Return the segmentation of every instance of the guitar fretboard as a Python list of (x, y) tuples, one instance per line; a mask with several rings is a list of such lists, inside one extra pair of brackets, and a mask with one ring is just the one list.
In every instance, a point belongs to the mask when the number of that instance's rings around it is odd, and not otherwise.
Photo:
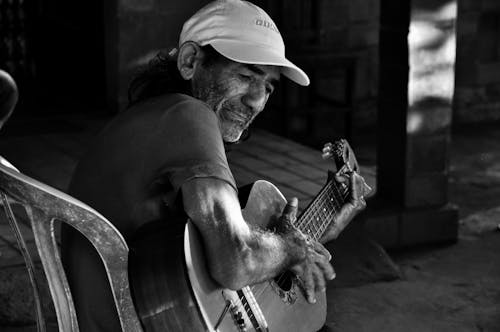
[(348, 192), (349, 190), (347, 186), (340, 183), (336, 182), (333, 174), (330, 173), (328, 182), (321, 190), (299, 217), (295, 223), (295, 226), (305, 234), (306, 234), (315, 240), (319, 240), (328, 226), (334, 219), (336, 215), (347, 200)]

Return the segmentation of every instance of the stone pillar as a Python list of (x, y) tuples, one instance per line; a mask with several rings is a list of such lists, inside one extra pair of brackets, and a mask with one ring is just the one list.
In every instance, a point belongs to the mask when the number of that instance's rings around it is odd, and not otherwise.
[(454, 240), (457, 236), (458, 215), (456, 209), (448, 204), (447, 190), (450, 131), (454, 85), (456, 1), (426, 0), (401, 1), (381, 0), (379, 108), (378, 113), (377, 183), (376, 208), (367, 224), (368, 230), (387, 247), (398, 247), (424, 243)]

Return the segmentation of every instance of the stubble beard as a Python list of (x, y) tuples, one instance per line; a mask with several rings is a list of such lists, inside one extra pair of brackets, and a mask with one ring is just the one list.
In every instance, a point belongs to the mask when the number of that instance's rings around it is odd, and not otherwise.
[(254, 116), (249, 115), (243, 108), (244, 106), (233, 100), (224, 97), (229, 94), (229, 88), (212, 81), (211, 82), (207, 82), (197, 89), (193, 89), (195, 97), (203, 101), (211, 107), (218, 117), (221, 131), (222, 137), (225, 142), (235, 142), (239, 140), (243, 132), (250, 124), (253, 120)]

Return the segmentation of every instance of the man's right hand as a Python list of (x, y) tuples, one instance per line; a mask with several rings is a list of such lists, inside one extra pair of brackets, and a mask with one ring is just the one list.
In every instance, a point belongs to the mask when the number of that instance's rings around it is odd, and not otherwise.
[(320, 243), (316, 241), (311, 241), (307, 246), (306, 258), (301, 262), (291, 267), (290, 270), (298, 277), (301, 282), (301, 287), (304, 295), (311, 304), (316, 302), (315, 292), (324, 292), (326, 289), (326, 282), (335, 278), (335, 273), (333, 267), (330, 263), (331, 255), (325, 247)]
[(300, 286), (309, 303), (316, 303), (315, 293), (325, 291), (327, 281), (331, 280), (335, 278), (335, 273), (330, 261), (332, 256), (322, 244), (315, 240), (307, 238), (303, 233), (293, 226), (296, 216), (298, 203), (297, 198), (293, 198), (285, 207), (281, 217), (280, 218), (278, 227), (281, 231), (282, 235), (289, 244), (294, 247), (290, 250), (297, 250), (303, 252), (301, 259), (290, 266), (289, 270), (295, 274), (301, 282)]

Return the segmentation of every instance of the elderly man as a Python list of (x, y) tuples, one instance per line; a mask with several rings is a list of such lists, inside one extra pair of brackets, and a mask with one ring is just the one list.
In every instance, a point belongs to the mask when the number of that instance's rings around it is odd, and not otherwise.
[[(226, 288), (235, 289), (269, 279), (286, 270), (293, 271), (302, 281), (303, 291), (309, 302), (314, 303), (316, 292), (324, 291), (327, 280), (334, 279), (334, 271), (329, 262), (331, 256), (321, 243), (310, 240), (291, 224), (296, 214), (297, 200), (292, 198), (273, 232), (247, 224), (242, 215), (235, 182), (226, 159), (224, 144), (238, 142), (250, 124), (264, 108), (281, 74), (301, 85), (309, 85), (307, 74), (285, 58), (284, 44), (276, 25), (263, 10), (248, 2), (236, 0), (214, 1), (204, 7), (184, 24), (180, 37), (179, 48), (154, 60), (148, 69), (133, 82), (130, 92), (131, 106), (107, 126), (78, 165), (70, 187), (70, 193), (96, 209), (109, 219), (128, 240), (142, 225), (155, 221), (172, 222), (169, 216), (179, 208), (192, 220), (204, 240), (209, 272), (215, 281)], [(82, 239), (68, 230), (63, 231), (64, 258), (76, 304), (82, 331), (118, 331), (119, 325), (105, 275), (96, 255)], [(363, 197), (370, 190), (360, 175), (353, 173), (337, 180), (350, 182), (350, 199), (337, 216), (333, 227), (325, 232), (322, 242), (330, 241), (365, 205)]]

